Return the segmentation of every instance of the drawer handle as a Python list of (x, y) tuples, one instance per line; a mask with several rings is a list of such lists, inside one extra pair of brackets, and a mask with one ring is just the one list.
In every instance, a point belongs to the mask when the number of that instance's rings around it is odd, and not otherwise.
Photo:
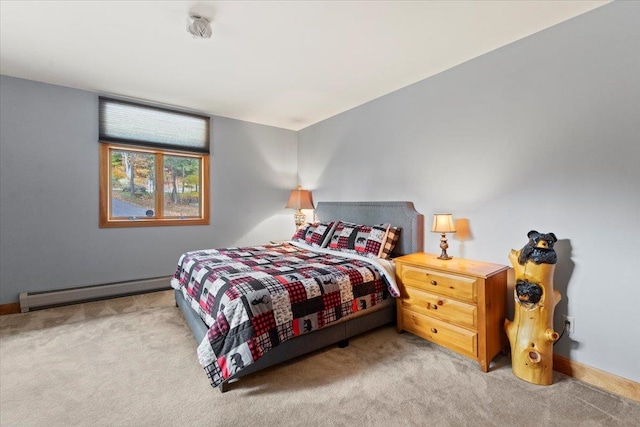
[(440, 300), (436, 303), (440, 306), (443, 305), (443, 301), (441, 300)]
[(431, 304), (431, 308), (434, 310), (437, 310), (438, 309), (438, 305), (434, 304)]
[(433, 333), (437, 333), (438, 332), (436, 328), (431, 328), (431, 332)]
[(437, 281), (435, 280), (431, 280), (430, 283), (431, 285), (436, 286), (437, 286)]

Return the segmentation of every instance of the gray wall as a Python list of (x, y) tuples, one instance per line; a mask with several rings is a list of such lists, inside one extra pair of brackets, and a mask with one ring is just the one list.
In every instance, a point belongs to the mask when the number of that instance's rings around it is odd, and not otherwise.
[(21, 291), (38, 291), (171, 275), (181, 253), (187, 250), (266, 242), (270, 239), (290, 236), (294, 231), (292, 212), (284, 208), (289, 192), (297, 183), (297, 132), (212, 116), (211, 193), (211, 226), (199, 226), (102, 229), (98, 228), (98, 94), (0, 75), (0, 304), (16, 302)]
[[(637, 268), (640, 257), (640, 29), (640, 2), (615, 2), (300, 131), (298, 160), (301, 185), (314, 190), (315, 200), (412, 200), (429, 221), (434, 212), (452, 212), (455, 218), (468, 218), (474, 238), (463, 242), (450, 237), (450, 255), (509, 265), (508, 252), (523, 247), (529, 229), (555, 233), (560, 240), (556, 246), (559, 257), (553, 282), (564, 298), (556, 308), (556, 328), (560, 328), (560, 313), (575, 317), (575, 334), (562, 338), (554, 351), (571, 359), (640, 382), (640, 310), (636, 309), (640, 296)], [(425, 236), (426, 251), (438, 252), (439, 236), (429, 232)]]

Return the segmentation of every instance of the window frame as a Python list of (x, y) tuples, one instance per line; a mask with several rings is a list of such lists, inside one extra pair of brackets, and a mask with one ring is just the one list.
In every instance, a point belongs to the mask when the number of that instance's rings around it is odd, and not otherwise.
[[(201, 225), (209, 225), (210, 221), (209, 202), (209, 154), (158, 148), (150, 148), (134, 145), (122, 144), (100, 141), (99, 177), (100, 181), (99, 190), (99, 222), (100, 228), (135, 227), (176, 226)], [(155, 161), (155, 217), (151, 218), (145, 217), (139, 217), (135, 219), (111, 216), (111, 151), (124, 151), (145, 153), (155, 155)], [(200, 181), (200, 217), (164, 217), (164, 155), (171, 155), (185, 157), (197, 158), (201, 160)]]

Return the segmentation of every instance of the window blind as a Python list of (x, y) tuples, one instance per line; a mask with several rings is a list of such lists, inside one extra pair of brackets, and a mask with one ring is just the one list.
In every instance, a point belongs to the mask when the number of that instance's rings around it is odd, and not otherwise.
[(123, 143), (158, 148), (174, 149), (202, 153), (209, 153), (209, 117), (112, 99), (99, 97), (99, 138), (100, 142)]

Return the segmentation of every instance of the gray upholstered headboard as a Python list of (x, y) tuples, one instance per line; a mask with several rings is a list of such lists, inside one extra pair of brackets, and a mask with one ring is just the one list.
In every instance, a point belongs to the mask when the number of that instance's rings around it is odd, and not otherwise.
[(335, 221), (339, 220), (368, 225), (388, 223), (401, 229), (400, 237), (393, 252), (393, 256), (397, 256), (410, 253), (423, 251), (424, 231), (424, 216), (416, 211), (412, 202), (318, 202), (316, 210), (318, 221)]

